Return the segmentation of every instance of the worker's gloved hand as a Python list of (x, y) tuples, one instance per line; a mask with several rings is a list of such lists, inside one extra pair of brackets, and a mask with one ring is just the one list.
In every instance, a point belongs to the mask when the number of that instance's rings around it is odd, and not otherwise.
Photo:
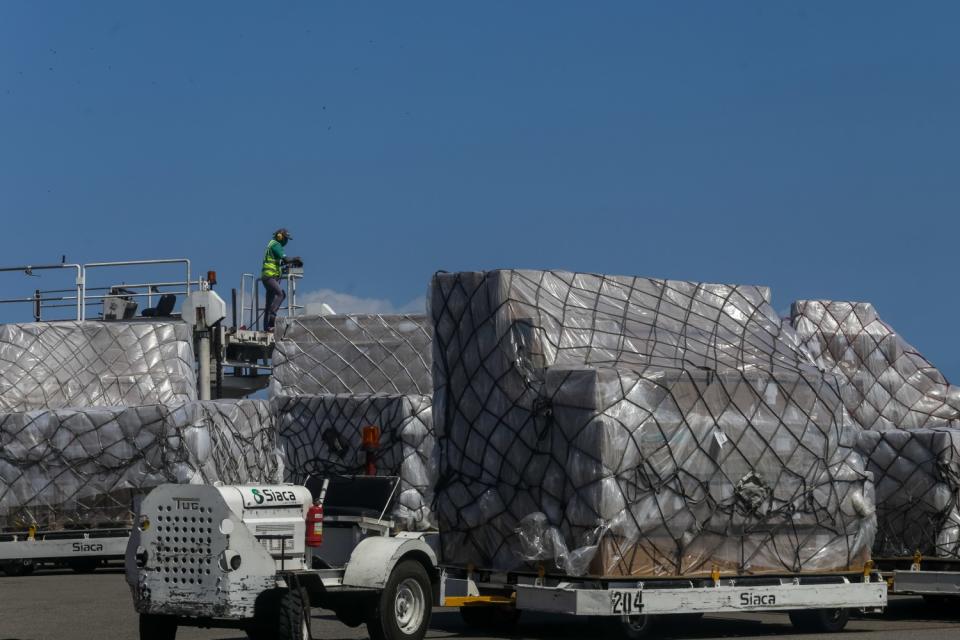
[(284, 263), (289, 266), (297, 268), (303, 268), (303, 263), (302, 259), (298, 256), (294, 256), (292, 257), (284, 257)]

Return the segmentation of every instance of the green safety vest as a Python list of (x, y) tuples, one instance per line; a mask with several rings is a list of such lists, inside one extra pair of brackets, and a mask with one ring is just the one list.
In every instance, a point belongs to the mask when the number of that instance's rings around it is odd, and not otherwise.
[(281, 264), (281, 260), (276, 257), (273, 250), (275, 246), (283, 246), (274, 239), (271, 239), (267, 246), (263, 261), (261, 276), (265, 278), (278, 278), (282, 275)]

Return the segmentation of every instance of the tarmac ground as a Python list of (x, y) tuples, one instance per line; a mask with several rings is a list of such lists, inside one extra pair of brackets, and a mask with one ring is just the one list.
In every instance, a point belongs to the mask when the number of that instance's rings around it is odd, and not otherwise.
[[(137, 636), (137, 616), (121, 569), (105, 569), (92, 574), (81, 575), (68, 571), (41, 571), (25, 577), (0, 577), (0, 640), (135, 640)], [(918, 597), (893, 597), (884, 615), (859, 616), (851, 620), (843, 632), (835, 635), (846, 640), (957, 640), (960, 636), (960, 598), (954, 607), (934, 608)], [(428, 637), (433, 639), (486, 640), (527, 639), (533, 640), (620, 637), (595, 620), (538, 614), (524, 615), (516, 627), (505, 633), (475, 632), (465, 625), (455, 609), (435, 609)], [(663, 638), (701, 640), (717, 638), (798, 640), (811, 637), (795, 633), (785, 613), (709, 615), (698, 621), (684, 622), (662, 618), (657, 635)], [(312, 637), (325, 640), (353, 640), (367, 637), (365, 627), (350, 628), (340, 623), (329, 611), (313, 609)], [(245, 640), (246, 635), (237, 630), (181, 628), (177, 637), (181, 640)]]

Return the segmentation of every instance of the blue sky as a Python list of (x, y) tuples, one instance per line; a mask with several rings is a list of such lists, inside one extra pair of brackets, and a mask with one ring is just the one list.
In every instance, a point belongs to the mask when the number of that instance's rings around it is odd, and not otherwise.
[[(405, 308), (422, 295), (434, 270), (536, 267), (770, 285), (778, 311), (805, 297), (866, 300), (949, 376), (959, 380), (957, 267), (960, 125), (960, 4), (947, 2), (416, 3), (41, 3), (8, 1), (0, 4), (0, 180), (5, 263), (190, 256), (199, 269), (216, 268), (225, 287), (257, 267), (270, 231), (284, 225), (295, 233), (289, 251), (306, 259), (308, 276), (301, 290), (329, 290), (357, 308)], [(0, 273), (0, 298), (52, 283)]]

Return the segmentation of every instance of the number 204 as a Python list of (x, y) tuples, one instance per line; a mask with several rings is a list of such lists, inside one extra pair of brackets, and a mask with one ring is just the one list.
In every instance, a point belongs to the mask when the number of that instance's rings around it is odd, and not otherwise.
[(642, 609), (642, 599), (640, 591), (611, 591), (610, 595), (611, 599), (611, 613), (619, 615), (635, 615), (640, 613)]

